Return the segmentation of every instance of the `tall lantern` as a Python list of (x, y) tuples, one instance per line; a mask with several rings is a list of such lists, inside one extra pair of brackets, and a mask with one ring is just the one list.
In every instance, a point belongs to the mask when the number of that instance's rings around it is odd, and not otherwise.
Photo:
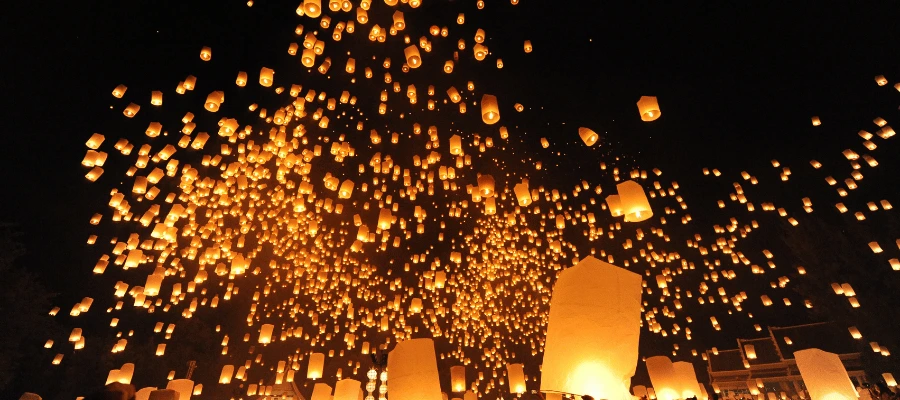
[(499, 121), (500, 115), (497, 99), (494, 95), (484, 94), (481, 100), (481, 107), (483, 122), (489, 125), (492, 125)]
[(193, 392), (194, 382), (188, 379), (176, 379), (168, 382), (166, 388), (178, 392), (178, 400), (190, 400)]
[(800, 373), (810, 395), (811, 400), (852, 400), (859, 397), (841, 360), (839, 355), (814, 348), (793, 352)]
[(525, 207), (529, 206), (532, 202), (531, 195), (528, 188), (528, 180), (524, 178), (521, 183), (515, 185), (514, 190), (519, 206)]
[(580, 137), (584, 143), (588, 146), (592, 146), (598, 141), (599, 137), (595, 132), (588, 128), (580, 127), (578, 131)]
[(321, 16), (322, 7), (321, 6), (321, 0), (303, 0), (303, 9), (306, 15), (312, 18), (317, 18)]
[(260, 71), (260, 75), (259, 80), (260, 85), (264, 87), (271, 87), (274, 81), (274, 72), (271, 68), (262, 67)]
[(679, 389), (680, 385), (675, 370), (674, 365), (668, 357), (664, 356), (655, 356), (647, 358), (645, 362), (649, 376), (658, 400), (675, 400), (681, 398), (681, 394)]
[(509, 387), (510, 393), (521, 394), (525, 393), (526, 389), (526, 382), (523, 364), (508, 364), (507, 366)]
[(388, 356), (388, 371), (390, 371), (390, 399), (395, 400), (442, 400), (442, 396), (433, 339), (412, 339), (398, 343)]
[(701, 396), (702, 392), (696, 377), (696, 373), (692, 363), (681, 361), (672, 364), (675, 375), (679, 383), (678, 389), (680, 390), (681, 398), (685, 399), (693, 397), (699, 398)]
[(611, 195), (606, 198), (606, 202), (612, 216), (617, 218), (623, 214), (621, 200), (619, 195)]
[(267, 344), (271, 342), (271, 338), (274, 330), (274, 325), (270, 324), (264, 324), (260, 327), (260, 331), (259, 335), (258, 342), (262, 344)]
[(648, 122), (653, 121), (657, 119), (661, 116), (661, 113), (657, 99), (655, 96), (642, 96), (637, 103), (637, 105), (642, 121)]
[(542, 392), (588, 395), (596, 399), (631, 400), (629, 389), (630, 379), (634, 374), (637, 362), (641, 320), (641, 276), (589, 256), (575, 266), (561, 272), (552, 292), (540, 387)]
[(361, 382), (353, 379), (343, 379), (335, 383), (333, 400), (357, 400), (362, 396)]
[(315, 383), (312, 394), (309, 400), (331, 400), (332, 396), (332, 388), (328, 385), (324, 383)]
[(464, 392), (466, 389), (466, 381), (465, 377), (466, 371), (466, 367), (461, 365), (459, 366), (453, 366), (450, 368), (451, 378), (451, 388), (452, 392)]
[(649, 219), (653, 214), (647, 197), (642, 187), (636, 182), (630, 180), (617, 184), (617, 189), (622, 209), (626, 222), (640, 222)]
[[(324, 361), (324, 353), (311, 353), (309, 357), (309, 361), (307, 374), (307, 378), (315, 380), (322, 377), (323, 373)], [(330, 394), (330, 387), (329, 389), (329, 396)]]
[(477, 177), (478, 186), (478, 190), (480, 195), (485, 198), (492, 197), (495, 193), (495, 181), (491, 175), (484, 174)]

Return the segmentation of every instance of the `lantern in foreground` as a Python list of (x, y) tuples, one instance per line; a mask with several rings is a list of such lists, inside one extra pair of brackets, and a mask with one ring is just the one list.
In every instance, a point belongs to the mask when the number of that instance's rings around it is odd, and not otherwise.
[(588, 146), (592, 146), (598, 141), (599, 137), (595, 132), (588, 128), (580, 127), (578, 131), (579, 135), (584, 143)]
[(500, 115), (497, 99), (494, 95), (484, 94), (481, 100), (481, 107), (482, 115), (484, 123), (490, 125), (494, 124), (499, 121)]
[(647, 197), (642, 187), (636, 182), (629, 180), (616, 185), (622, 209), (626, 222), (640, 222), (649, 219), (653, 214)]
[(656, 398), (660, 400), (673, 400), (681, 398), (680, 387), (673, 363), (667, 356), (655, 356), (647, 358), (645, 362), (651, 382), (656, 393)]
[(335, 384), (333, 400), (358, 400), (361, 396), (361, 382), (353, 379), (342, 379)]
[[(321, 378), (323, 373), (324, 359), (324, 353), (311, 353), (309, 359), (308, 369), (307, 376), (308, 379), (316, 379)], [(329, 396), (330, 394), (330, 387), (329, 389)]]
[(303, 10), (306, 14), (308, 16), (312, 18), (317, 18), (321, 16), (322, 7), (321, 6), (321, 0), (303, 0)]
[(450, 368), (451, 378), (451, 390), (454, 392), (464, 392), (466, 389), (466, 385), (465, 374), (466, 370), (465, 366), (454, 366)]
[(588, 395), (597, 399), (632, 400), (629, 391), (630, 379), (634, 374), (637, 361), (641, 319), (641, 276), (590, 256), (560, 274), (552, 293), (540, 388), (542, 392)]
[(312, 394), (309, 400), (330, 400), (332, 396), (332, 389), (329, 385), (322, 383), (315, 383)]
[(701, 389), (696, 377), (696, 373), (693, 364), (689, 362), (682, 361), (673, 363), (673, 368), (680, 392), (680, 398), (685, 399), (693, 397), (700, 397), (701, 393)]
[(263, 324), (260, 329), (260, 333), (259, 335), (258, 342), (262, 344), (267, 344), (271, 342), (271, 338), (274, 330), (274, 325), (270, 324)]
[(399, 342), (388, 355), (388, 371), (390, 371), (390, 396), (392, 400), (442, 400), (442, 396), (436, 358), (434, 350), (434, 343), (432, 339), (413, 339)]
[(176, 379), (168, 382), (166, 389), (173, 390), (178, 393), (177, 399), (181, 400), (189, 400), (191, 397), (193, 392), (194, 382), (188, 379)]
[(661, 115), (661, 113), (656, 96), (642, 96), (637, 103), (637, 105), (642, 121), (649, 122), (658, 119)]
[(274, 79), (274, 71), (269, 68), (264, 67), (260, 69), (260, 74), (259, 81), (260, 85), (264, 87), (271, 87), (273, 83)]
[(839, 355), (814, 348), (793, 352), (800, 373), (810, 395), (811, 400), (828, 400), (857, 399), (858, 395), (841, 360)]
[(508, 364), (507, 366), (509, 387), (510, 393), (523, 394), (526, 390), (526, 381), (524, 373), (524, 368), (523, 364)]
[(414, 45), (410, 45), (404, 49), (404, 54), (406, 58), (407, 63), (409, 67), (414, 69), (419, 67), (421, 64), (421, 57), (417, 47)]
[(623, 214), (621, 202), (619, 195), (611, 195), (606, 198), (606, 202), (612, 216), (617, 217)]

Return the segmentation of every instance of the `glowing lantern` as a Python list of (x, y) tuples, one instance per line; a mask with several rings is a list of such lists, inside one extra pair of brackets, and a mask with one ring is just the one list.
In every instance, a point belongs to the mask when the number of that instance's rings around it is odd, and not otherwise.
[(883, 75), (879, 75), (875, 77), (875, 80), (878, 86), (883, 86), (887, 85), (888, 81)]
[(525, 207), (531, 204), (532, 200), (531, 195), (528, 188), (528, 180), (522, 180), (524, 181), (514, 186), (514, 192), (516, 196), (517, 201), (519, 205)]
[(584, 143), (588, 146), (592, 146), (598, 141), (599, 137), (595, 132), (588, 128), (580, 127), (578, 130), (579, 135)]
[[(315, 380), (322, 377), (324, 365), (324, 353), (311, 353), (309, 357), (309, 361), (307, 374), (307, 378)], [(329, 389), (329, 396), (330, 394), (330, 387)]]
[(190, 400), (193, 391), (194, 383), (192, 380), (186, 379), (175, 379), (168, 382), (166, 389), (174, 391), (178, 393), (177, 400)]
[(362, 395), (361, 386), (361, 382), (353, 379), (343, 379), (336, 382), (334, 392), (333, 400), (358, 400)]
[(642, 96), (637, 103), (638, 109), (641, 116), (642, 121), (649, 122), (658, 119), (661, 115), (661, 113), (656, 96)]
[(575, 266), (560, 273), (552, 293), (546, 343), (544, 354), (540, 390), (546, 392), (587, 394), (596, 399), (632, 399), (629, 390), (630, 378), (634, 375), (638, 353), (641, 319), (641, 276), (589, 256)]
[(315, 383), (312, 394), (309, 400), (332, 400), (332, 388), (328, 385), (324, 383)]
[(236, 85), (240, 87), (244, 87), (246, 84), (248, 79), (247, 74), (246, 72), (242, 71), (240, 71), (236, 79)]
[(645, 193), (642, 187), (636, 182), (629, 180), (616, 185), (622, 209), (626, 222), (640, 222), (649, 219), (653, 214)]
[(695, 369), (691, 362), (673, 362), (673, 368), (680, 392), (680, 398), (686, 399), (700, 396), (702, 393), (701, 388), (697, 380)]
[(821, 121), (819, 117), (818, 116), (814, 116), (810, 118), (813, 126), (819, 126), (821, 125)]
[(390, 395), (392, 400), (442, 400), (442, 396), (436, 358), (434, 350), (434, 343), (432, 339), (413, 339), (399, 342), (388, 355), (388, 371), (390, 371)]
[(312, 18), (317, 18), (321, 16), (322, 7), (321, 4), (321, 0), (303, 0), (303, 10), (306, 15)]
[(266, 87), (271, 87), (274, 81), (274, 70), (264, 67), (260, 71), (259, 82), (261, 86)]
[(466, 367), (464, 366), (453, 366), (450, 368), (451, 378), (451, 390), (454, 392), (464, 392), (466, 389), (466, 381), (465, 377)]
[(480, 195), (485, 198), (494, 196), (495, 190), (495, 181), (491, 175), (484, 174), (478, 177), (478, 190)]
[(530, 53), (533, 51), (533, 47), (531, 42), (530, 40), (526, 40), (524, 43), (524, 49), (525, 53)]
[(220, 384), (228, 384), (231, 382), (234, 372), (234, 365), (224, 365), (220, 374), (219, 381)]
[(214, 112), (218, 112), (220, 105), (224, 102), (224, 98), (225, 94), (221, 91), (215, 91), (210, 93), (207, 98), (204, 107), (207, 111)]
[(259, 332), (258, 342), (262, 344), (267, 344), (271, 342), (271, 340), (274, 328), (274, 324), (263, 324), (260, 328), (260, 334)]
[(612, 216), (617, 217), (623, 215), (623, 210), (621, 200), (619, 195), (611, 195), (606, 198), (606, 202)]
[(206, 61), (210, 61), (211, 57), (211, 48), (209, 47), (204, 47), (201, 49), (200, 56), (201, 60)]
[(846, 399), (851, 400), (859, 397), (839, 356), (816, 348), (793, 352), (800, 373), (812, 400), (833, 400)]
[(496, 97), (492, 95), (484, 94), (481, 100), (481, 109), (483, 121), (488, 125), (492, 125), (499, 121), (500, 115), (499, 108)]
[(647, 358), (645, 362), (649, 376), (655, 390), (657, 399), (662, 400), (673, 400), (681, 398), (678, 379), (673, 364), (669, 358), (664, 356), (656, 356)]
[(463, 155), (462, 146), (462, 141), (460, 135), (454, 135), (449, 138), (450, 150), (450, 155)]
[(112, 91), (112, 95), (117, 98), (122, 98), (127, 90), (127, 87), (124, 85), (119, 85)]
[(418, 68), (421, 64), (421, 57), (417, 47), (415, 45), (411, 45), (404, 49), (404, 54), (406, 58), (406, 61), (410, 68)]
[(744, 350), (745, 354), (748, 359), (756, 359), (757, 357), (754, 345), (749, 344), (745, 344), (747, 345), (744, 345)]
[(523, 394), (526, 390), (526, 381), (524, 372), (524, 368), (523, 364), (508, 364), (507, 366), (509, 387), (510, 393)]

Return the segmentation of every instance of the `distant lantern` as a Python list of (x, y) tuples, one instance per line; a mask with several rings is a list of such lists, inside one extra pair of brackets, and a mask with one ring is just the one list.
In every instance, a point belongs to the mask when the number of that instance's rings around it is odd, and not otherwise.
[(578, 133), (584, 143), (588, 146), (592, 146), (598, 141), (599, 137), (593, 130), (583, 127), (578, 128)]
[(418, 48), (414, 45), (410, 45), (404, 49), (404, 54), (406, 58), (406, 61), (410, 68), (418, 68), (421, 64), (421, 57)]
[[(307, 374), (307, 378), (314, 380), (323, 377), (324, 359), (324, 353), (310, 353)], [(329, 389), (329, 396), (330, 394), (330, 387)]]
[(499, 121), (500, 115), (497, 99), (494, 95), (484, 94), (481, 100), (481, 107), (483, 122), (489, 125), (492, 125)]
[(483, 174), (485, 175), (481, 175), (477, 178), (478, 186), (478, 190), (480, 195), (485, 198), (494, 196), (495, 192), (495, 181), (491, 175)]
[(755, 346), (751, 344), (745, 344), (744, 347), (744, 352), (747, 358), (750, 359), (756, 359), (757, 355), (755, 350)]
[(321, 0), (303, 0), (303, 10), (307, 16), (313, 18), (317, 18), (321, 16), (322, 7), (321, 6)]
[(821, 121), (819, 117), (818, 116), (814, 116), (810, 118), (813, 126), (819, 126), (821, 125)]
[(879, 75), (875, 77), (875, 80), (878, 86), (884, 86), (888, 84), (888, 80), (882, 75)]
[(646, 195), (642, 187), (636, 182), (629, 180), (616, 185), (622, 209), (626, 222), (640, 222), (648, 219), (653, 216), (653, 213)]
[(812, 400), (847, 399), (857, 399), (858, 395), (841, 360), (839, 355), (814, 348), (793, 352), (799, 372)]
[(219, 110), (220, 106), (224, 101), (225, 95), (223, 91), (214, 91), (209, 94), (203, 107), (208, 111), (212, 112), (216, 112)]
[(389, 371), (390, 387), (390, 397), (395, 400), (442, 400), (442, 396), (433, 339), (412, 339), (399, 342), (389, 354), (387, 370)]
[(112, 95), (117, 98), (122, 98), (127, 90), (127, 87), (124, 85), (117, 85), (112, 92)]
[(507, 364), (509, 389), (511, 393), (522, 395), (526, 390), (526, 380), (524, 372), (524, 365), (519, 363), (515, 364)]
[(274, 81), (274, 70), (264, 67), (260, 69), (260, 74), (259, 81), (260, 85), (266, 87), (271, 87)]
[(242, 87), (246, 86), (248, 78), (246, 72), (242, 71), (240, 71), (235, 81), (237, 86)]
[(655, 96), (642, 96), (637, 103), (637, 105), (642, 121), (649, 122), (654, 121), (660, 117), (661, 113), (657, 99)]
[(533, 47), (531, 42), (530, 40), (526, 40), (524, 43), (524, 49), (525, 53), (530, 53), (533, 51)]
[(404, 13), (398, 10), (393, 13), (392, 17), (393, 25), (392, 25), (396, 30), (400, 31), (405, 29), (405, 22)]
[(209, 47), (204, 47), (201, 49), (200, 56), (201, 60), (206, 61), (210, 61), (211, 59), (211, 48)]
[(271, 342), (272, 335), (274, 330), (274, 325), (270, 324), (263, 324), (260, 328), (259, 339), (258, 337), (258, 342), (262, 344), (267, 344)]
[(483, 44), (478, 43), (480, 44), (476, 44), (473, 47), (474, 56), (477, 61), (483, 61), (486, 57), (488, 55), (489, 51), (488, 47), (483, 45)]
[(454, 64), (455, 63), (451, 60), (447, 60), (444, 65), (443, 70), (445, 73), (449, 73), (448, 74), (453, 72)]
[(576, 265), (561, 272), (553, 288), (550, 306), (540, 388), (541, 392), (558, 393), (576, 393), (590, 396), (596, 399), (632, 399), (629, 392), (630, 380), (636, 369), (641, 320), (641, 276), (637, 274), (588, 256)]

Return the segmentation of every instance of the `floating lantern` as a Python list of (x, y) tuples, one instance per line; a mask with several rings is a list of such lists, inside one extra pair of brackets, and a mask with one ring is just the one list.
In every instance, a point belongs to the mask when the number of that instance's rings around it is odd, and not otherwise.
[(598, 141), (599, 137), (595, 132), (588, 128), (581, 127), (578, 129), (578, 133), (583, 142), (588, 146), (592, 146)]
[(661, 113), (656, 96), (642, 96), (637, 103), (638, 108), (642, 121), (648, 122), (657, 120), (661, 115)]
[(847, 399), (857, 399), (858, 395), (841, 360), (839, 355), (814, 348), (793, 352), (800, 374), (812, 400)]
[(492, 125), (499, 121), (500, 117), (499, 107), (497, 101), (496, 97), (492, 95), (484, 94), (481, 100), (481, 107), (483, 122), (489, 125)]
[(628, 180), (617, 185), (617, 189), (622, 211), (625, 217), (625, 222), (640, 222), (649, 219), (653, 214), (651, 207), (642, 187), (636, 182)]
[(432, 339), (410, 339), (398, 343), (388, 356), (388, 371), (390, 371), (390, 395), (392, 400), (442, 400), (442, 396), (436, 358), (434, 350), (434, 343)]

